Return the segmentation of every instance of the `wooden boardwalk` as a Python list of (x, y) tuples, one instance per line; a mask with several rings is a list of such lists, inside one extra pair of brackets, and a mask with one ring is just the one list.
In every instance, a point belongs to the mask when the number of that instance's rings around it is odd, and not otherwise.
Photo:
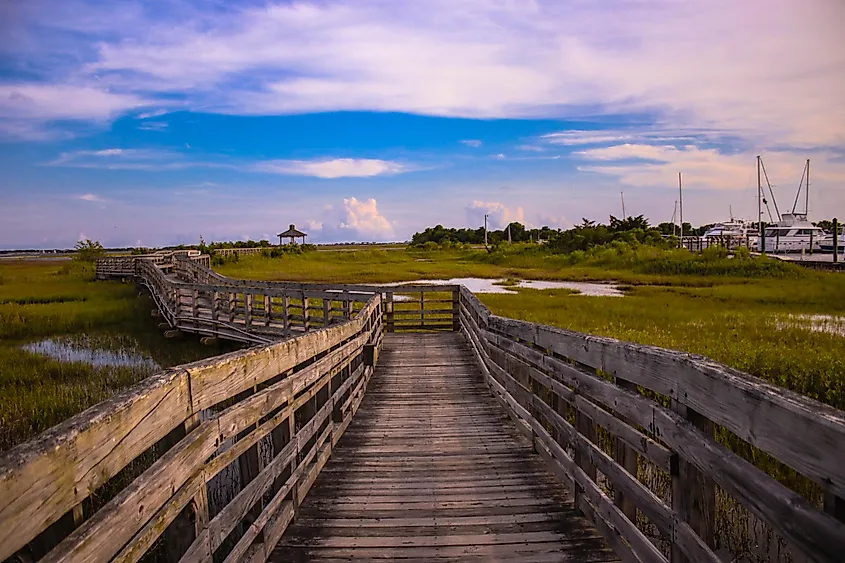
[(380, 359), (361, 408), (301, 507), (301, 513), (276, 547), (272, 561), (318, 561), (352, 559), (433, 560), (616, 561), (593, 527), (574, 510), (570, 494), (559, 485), (543, 462), (489, 393), (463, 336), (457, 333), (411, 334), (387, 334)]

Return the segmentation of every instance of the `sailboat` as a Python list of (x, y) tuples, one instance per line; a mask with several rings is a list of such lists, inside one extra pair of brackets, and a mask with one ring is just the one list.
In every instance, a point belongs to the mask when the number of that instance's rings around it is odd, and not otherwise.
[[(775, 197), (761, 158), (758, 155), (758, 195), (765, 204), (771, 218), (773, 218), (763, 191), (760, 176), (761, 169), (765, 176), (766, 180), (778, 220), (770, 223), (765, 228), (764, 237), (760, 237), (751, 247), (755, 250), (761, 249), (761, 240), (765, 240), (765, 246), (762, 250), (771, 253), (786, 253), (821, 250), (821, 244), (826, 235), (822, 229), (814, 225), (808, 220), (810, 159), (807, 159), (793, 207), (791, 212), (780, 214)], [(805, 208), (803, 212), (796, 211), (802, 190), (805, 186)], [(760, 225), (762, 228), (762, 210), (760, 210)]]

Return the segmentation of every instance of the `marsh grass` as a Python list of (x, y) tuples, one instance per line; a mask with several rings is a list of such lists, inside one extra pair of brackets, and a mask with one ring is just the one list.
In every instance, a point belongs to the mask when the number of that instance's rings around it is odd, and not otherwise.
[(175, 342), (165, 339), (150, 314), (153, 304), (147, 297), (140, 297), (134, 285), (117, 282), (94, 282), (92, 267), (86, 264), (20, 260), (0, 262), (0, 276), (5, 281), (0, 287), (0, 451), (26, 440), (153, 373), (157, 369), (149, 363), (130, 366), (96, 366), (80, 361), (66, 362), (25, 350), (22, 345), (49, 338), (87, 337), (88, 344), (96, 349), (123, 352), (137, 348), (146, 352), (159, 366), (168, 367), (210, 356), (232, 349), (232, 345), (222, 344), (218, 347), (204, 347), (193, 337)]

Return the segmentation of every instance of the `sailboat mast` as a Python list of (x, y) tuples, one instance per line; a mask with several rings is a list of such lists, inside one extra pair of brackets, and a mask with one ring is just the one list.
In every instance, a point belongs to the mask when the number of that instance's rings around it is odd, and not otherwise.
[(806, 164), (806, 183), (805, 206), (805, 214), (809, 217), (809, 197), (810, 175), (810, 160), (808, 157)]
[(678, 203), (677, 199), (674, 203), (673, 216), (672, 214), (673, 233), (673, 237), (676, 236), (676, 231), (677, 211)]
[(684, 231), (683, 216), (683, 207), (682, 190), (682, 186), (681, 171), (678, 175), (679, 181), (679, 208), (680, 236), (681, 246), (683, 249), (683, 235)]
[(761, 158), (759, 154), (757, 157), (757, 169), (758, 191), (758, 223), (760, 246), (760, 251), (765, 254), (765, 232), (763, 228), (762, 211), (762, 201), (763, 197), (762, 193), (761, 174)]

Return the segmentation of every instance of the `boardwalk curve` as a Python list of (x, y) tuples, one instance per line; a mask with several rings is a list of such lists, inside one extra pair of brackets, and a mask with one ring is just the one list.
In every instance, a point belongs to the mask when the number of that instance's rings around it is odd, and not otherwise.
[[(274, 557), (312, 558), (345, 549), (376, 557), (379, 550), (428, 555), (566, 560), (572, 553), (554, 546), (579, 546), (576, 560), (608, 558), (596, 532), (624, 562), (717, 561), (717, 500), (731, 499), (732, 506), (783, 543), (785, 552), (809, 561), (838, 562), (845, 548), (845, 413), (702, 357), (588, 335), (495, 315), (464, 287), (453, 285), (376, 286), (232, 280), (208, 268), (208, 256), (182, 251), (135, 257), (112, 257), (97, 262), (97, 278), (131, 280), (150, 291), (168, 330), (246, 341), (255, 346), (157, 374), (0, 455), (0, 561), (265, 561)], [(793, 491), (755, 462), (764, 453), (809, 485)], [(397, 497), (419, 512), (402, 517), (391, 511)], [(641, 476), (645, 469), (669, 487), (659, 490)], [(343, 518), (340, 508), (354, 510), (359, 518)], [(341, 439), (361, 411), (347, 443)], [(385, 490), (368, 489), (377, 475)], [(447, 508), (454, 521), (438, 517)], [(720, 437), (733, 435), (730, 449)]]

